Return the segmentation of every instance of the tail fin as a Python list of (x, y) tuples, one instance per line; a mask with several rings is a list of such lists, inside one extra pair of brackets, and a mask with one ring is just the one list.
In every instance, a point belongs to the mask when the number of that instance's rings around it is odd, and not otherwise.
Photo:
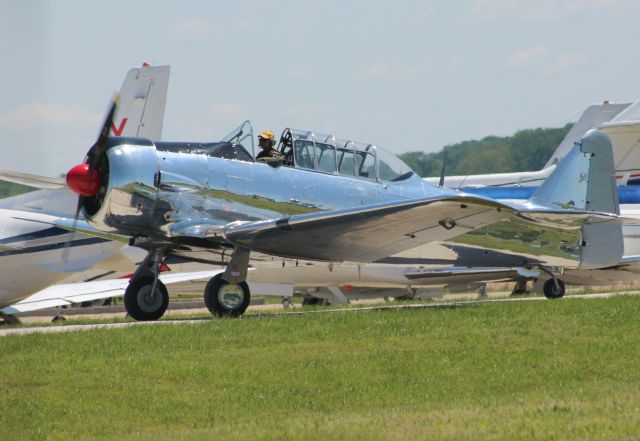
[(139, 68), (133, 68), (127, 74), (120, 90), (120, 105), (112, 123), (110, 135), (121, 136), (144, 137), (156, 142), (162, 138), (162, 130), (170, 71), (170, 66), (150, 66), (146, 64)]
[(601, 104), (594, 104), (587, 107), (578, 120), (565, 137), (544, 167), (544, 169), (563, 159), (570, 151), (575, 143), (580, 141), (589, 129), (597, 127), (603, 123), (611, 120), (629, 107), (629, 103), (620, 104), (605, 102)]
[(619, 206), (615, 178), (612, 148), (610, 139), (604, 132), (592, 129), (585, 134), (542, 185), (530, 198), (533, 203), (544, 205), (551, 205), (566, 209), (596, 211), (619, 214)]

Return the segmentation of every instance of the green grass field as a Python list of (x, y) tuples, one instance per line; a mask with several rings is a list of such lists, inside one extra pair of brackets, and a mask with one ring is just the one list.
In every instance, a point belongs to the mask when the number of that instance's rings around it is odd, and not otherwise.
[(0, 337), (0, 347), (4, 360), (0, 381), (0, 439), (101, 440), (140, 440), (279, 439), (293, 440), (450, 439), (639, 439), (640, 427), (640, 296), (622, 296), (608, 299), (505, 303), (449, 308), (326, 314), (257, 316), (234, 320), (210, 319), (194, 325), (141, 326), (127, 329)]

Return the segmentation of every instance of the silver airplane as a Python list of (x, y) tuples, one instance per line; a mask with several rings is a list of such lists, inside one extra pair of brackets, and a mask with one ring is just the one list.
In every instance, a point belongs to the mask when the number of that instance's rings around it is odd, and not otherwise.
[(565, 288), (559, 276), (563, 268), (601, 268), (617, 264), (623, 256), (623, 243), (615, 183), (610, 140), (604, 133), (590, 130), (537, 191), (525, 203), (508, 203), (427, 184), (404, 163), (383, 148), (305, 131), (285, 129), (277, 147), (285, 160), (279, 167), (256, 162), (239, 140), (254, 138), (246, 132), (249, 124), (219, 143), (154, 142), (140, 138), (110, 138), (101, 136), (88, 152), (84, 162), (67, 173), (67, 185), (79, 195), (79, 204), (85, 221), (61, 219), (54, 225), (108, 238), (125, 239), (148, 252), (125, 291), (126, 312), (140, 321), (160, 318), (168, 306), (167, 290), (158, 278), (158, 267), (167, 255), (226, 265), (225, 271), (212, 278), (205, 288), (204, 300), (211, 313), (221, 316), (240, 316), (247, 308), (251, 294), (246, 281), (250, 258), (262, 254), (296, 259), (341, 262), (377, 262), (418, 249), (427, 254), (425, 246), (456, 247), (457, 259), (464, 263), (465, 252), (492, 254), (491, 267), (503, 257), (505, 265), (544, 271), (551, 277), (544, 286), (547, 297), (561, 297)]

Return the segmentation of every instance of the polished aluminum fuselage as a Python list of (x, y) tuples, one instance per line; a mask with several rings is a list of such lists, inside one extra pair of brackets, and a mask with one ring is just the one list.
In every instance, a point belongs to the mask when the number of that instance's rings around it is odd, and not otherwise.
[[(292, 215), (362, 206), (393, 201), (461, 194), (457, 191), (430, 186), (415, 174), (401, 182), (388, 182), (333, 174), (282, 166), (274, 167), (262, 163), (224, 159), (200, 154), (160, 151), (150, 141), (124, 140), (107, 150), (108, 168), (108, 183), (95, 210), (84, 210), (90, 224), (100, 231), (136, 237), (136, 244), (150, 247), (188, 243), (191, 249), (225, 246), (224, 227), (231, 223), (278, 219)], [(524, 266), (541, 264), (577, 268), (580, 264), (581, 225), (577, 224), (535, 225), (520, 219), (510, 219), (460, 235), (450, 241), (476, 252), (480, 249), (493, 250), (508, 257), (510, 267), (516, 262)], [(430, 257), (437, 244), (422, 246), (404, 255)], [(501, 262), (494, 259), (486, 265), (495, 266)]]
[(222, 159), (201, 154), (177, 153), (156, 150), (152, 145), (144, 146), (125, 144), (108, 149), (109, 171), (108, 194), (98, 212), (87, 217), (100, 230), (125, 234), (138, 228), (146, 235), (164, 237), (170, 234), (174, 225), (187, 222), (224, 225), (230, 222), (275, 219), (292, 215), (360, 206), (403, 199), (421, 198), (456, 192), (452, 190), (434, 188), (415, 175), (399, 183), (387, 182), (336, 175), (289, 167), (273, 167), (263, 163)]

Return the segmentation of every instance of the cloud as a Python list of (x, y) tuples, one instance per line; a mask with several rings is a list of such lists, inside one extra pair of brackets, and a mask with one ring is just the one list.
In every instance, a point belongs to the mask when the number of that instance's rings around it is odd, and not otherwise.
[(430, 65), (426, 63), (422, 63), (414, 65), (409, 65), (393, 62), (381, 63), (376, 63), (364, 69), (359, 75), (360, 79), (368, 79), (372, 80), (376, 79), (393, 77), (402, 78), (412, 78), (425, 73), (430, 70)]
[(465, 58), (459, 55), (453, 55), (448, 61), (448, 66), (451, 71), (460, 71), (464, 69), (466, 63)]
[(213, 28), (210, 22), (204, 19), (195, 18), (181, 21), (170, 27), (169, 31), (171, 35), (176, 36), (184, 37), (196, 40), (202, 39), (208, 36), (212, 32)]
[(414, 26), (421, 26), (430, 23), (433, 19), (436, 13), (436, 8), (431, 4), (428, 8), (412, 16), (409, 21), (409, 25)]
[(231, 23), (231, 30), (237, 32), (252, 32), (258, 30), (258, 21), (253, 18), (242, 18), (235, 21)]
[(525, 49), (518, 49), (509, 57), (506, 63), (507, 67), (522, 68), (527, 68), (539, 64), (547, 54), (547, 49), (541, 45), (535, 45)]
[(59, 125), (68, 126), (85, 125), (89, 124), (97, 127), (101, 119), (101, 115), (85, 109), (78, 105), (66, 106), (55, 104), (45, 104), (38, 102), (33, 102), (20, 107), (3, 115), (0, 115), (0, 126), (21, 129), (28, 129), (38, 127), (45, 125)]
[(617, 14), (624, 14), (635, 11), (640, 11), (640, 3), (636, 0), (539, 0), (535, 1), (523, 0), (473, 0), (466, 16), (474, 19), (493, 20), (503, 19), (532, 21), (541, 20), (553, 20), (577, 13), (586, 12), (607, 12)]
[(551, 75), (560, 73), (587, 65), (589, 60), (588, 56), (581, 52), (567, 52), (562, 54), (550, 63), (545, 70), (545, 73)]
[(311, 78), (316, 76), (317, 74), (317, 70), (307, 67), (296, 67), (289, 70), (289, 76), (295, 78)]
[(589, 57), (584, 52), (566, 52), (558, 54), (551, 53), (546, 47), (540, 45), (536, 45), (529, 48), (516, 50), (508, 59), (506, 63), (507, 67), (519, 69), (535, 69), (547, 75), (552, 75), (560, 73), (587, 65), (589, 61)]
[(303, 121), (309, 121), (318, 120), (330, 116), (334, 111), (334, 107), (330, 104), (311, 104), (313, 105), (305, 104), (300, 105), (295, 105), (282, 109), (283, 118), (289, 120), (295, 120), (296, 122)]
[(374, 79), (381, 78), (387, 76), (392, 72), (393, 68), (392, 64), (386, 63), (377, 63), (365, 69), (362, 73), (362, 77), (366, 79)]
[(215, 106), (212, 110), (210, 114), (214, 118), (223, 119), (236, 118), (240, 118), (248, 113), (247, 107), (241, 104), (237, 103), (229, 102), (221, 103)]

